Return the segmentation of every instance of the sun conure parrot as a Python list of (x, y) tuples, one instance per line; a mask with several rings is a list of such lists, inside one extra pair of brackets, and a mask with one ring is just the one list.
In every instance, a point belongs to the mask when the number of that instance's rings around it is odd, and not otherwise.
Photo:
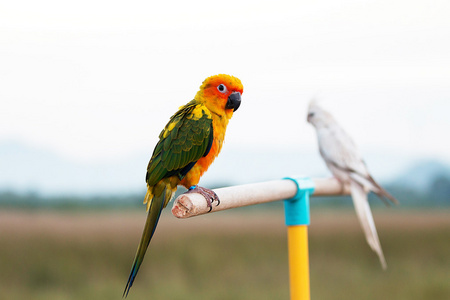
[(183, 106), (175, 113), (162, 131), (147, 168), (146, 180), (147, 186), (147, 191), (144, 202), (147, 207), (148, 214), (144, 229), (123, 296), (127, 295), (134, 281), (156, 227), (163, 208), (165, 208), (179, 185), (186, 187), (191, 192), (202, 193), (211, 209), (211, 202), (219, 200), (213, 191), (197, 186), (201, 176), (208, 168), (220, 151), (223, 143), (227, 125), (234, 112), (240, 107), (243, 85), (239, 79), (230, 75), (220, 74), (205, 79), (193, 100)]

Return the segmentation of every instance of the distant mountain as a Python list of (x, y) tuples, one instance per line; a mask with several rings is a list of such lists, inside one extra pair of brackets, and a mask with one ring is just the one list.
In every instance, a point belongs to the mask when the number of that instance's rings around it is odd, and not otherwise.
[[(0, 142), (0, 191), (9, 190), (17, 192), (25, 192), (34, 191), (44, 195), (111, 195), (144, 193), (145, 187), (144, 181), (147, 164), (151, 154), (143, 152), (124, 158), (98, 163), (82, 163), (60, 156), (50, 150), (34, 148), (17, 142)], [(277, 147), (250, 149), (229, 148), (225, 145), (221, 154), (210, 169), (204, 176), (200, 183), (208, 187), (214, 187), (249, 183), (283, 178), (287, 176), (306, 175), (313, 177), (326, 177), (331, 176), (324, 163), (315, 149), (296, 149)], [(375, 178), (383, 184), (391, 182), (414, 188), (427, 188), (434, 177), (440, 174), (450, 174), (448, 166), (436, 161), (423, 161), (417, 164), (417, 159), (400, 155), (396, 155), (380, 153), (365, 153), (366, 162)]]
[(450, 165), (436, 160), (422, 160), (417, 162), (416, 162), (400, 175), (397, 179), (393, 180), (392, 184), (405, 187), (414, 190), (425, 191), (429, 189), (436, 179), (441, 178), (450, 178)]
[(80, 163), (60, 156), (50, 151), (31, 147), (15, 142), (2, 142), (0, 146), (0, 189), (4, 190), (25, 191), (34, 191), (45, 194), (70, 194), (81, 195), (107, 193), (112, 194), (134, 192), (145, 189), (145, 173), (147, 161), (139, 157), (132, 157), (128, 159), (105, 163)]

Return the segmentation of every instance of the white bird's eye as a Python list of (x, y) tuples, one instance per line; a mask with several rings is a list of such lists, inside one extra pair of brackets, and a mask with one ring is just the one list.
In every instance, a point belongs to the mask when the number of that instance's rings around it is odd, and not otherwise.
[(227, 88), (226, 87), (224, 84), (219, 84), (221, 85), (217, 86), (218, 91), (222, 93), (226, 93), (227, 92)]

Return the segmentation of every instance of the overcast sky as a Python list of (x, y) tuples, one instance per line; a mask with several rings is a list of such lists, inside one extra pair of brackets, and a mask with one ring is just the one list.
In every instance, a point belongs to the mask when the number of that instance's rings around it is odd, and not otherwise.
[(43, 1), (0, 1), (0, 140), (14, 140), (49, 149), (74, 160), (87, 161), (111, 160), (144, 151), (151, 153), (161, 130), (178, 107), (192, 99), (205, 77), (219, 73), (227, 73), (239, 77), (244, 85), (243, 103), (231, 121), (227, 132), (226, 147), (292, 147), (302, 149), (316, 149), (316, 139), (313, 128), (305, 122), (307, 103), (316, 95), (351, 134), (364, 151), (384, 151), (436, 157), (450, 161), (450, 1), (233, 1), (71, 1)]

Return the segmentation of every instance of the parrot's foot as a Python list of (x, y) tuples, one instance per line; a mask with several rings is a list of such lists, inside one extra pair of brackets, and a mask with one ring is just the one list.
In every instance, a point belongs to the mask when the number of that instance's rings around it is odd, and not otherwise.
[(209, 213), (212, 209), (212, 204), (215, 200), (217, 202), (216, 206), (220, 205), (220, 201), (216, 193), (213, 191), (209, 189), (196, 185), (191, 187), (190, 187), (188, 191), (185, 193), (198, 193), (204, 196), (205, 200), (206, 198), (207, 205), (209, 208)]

